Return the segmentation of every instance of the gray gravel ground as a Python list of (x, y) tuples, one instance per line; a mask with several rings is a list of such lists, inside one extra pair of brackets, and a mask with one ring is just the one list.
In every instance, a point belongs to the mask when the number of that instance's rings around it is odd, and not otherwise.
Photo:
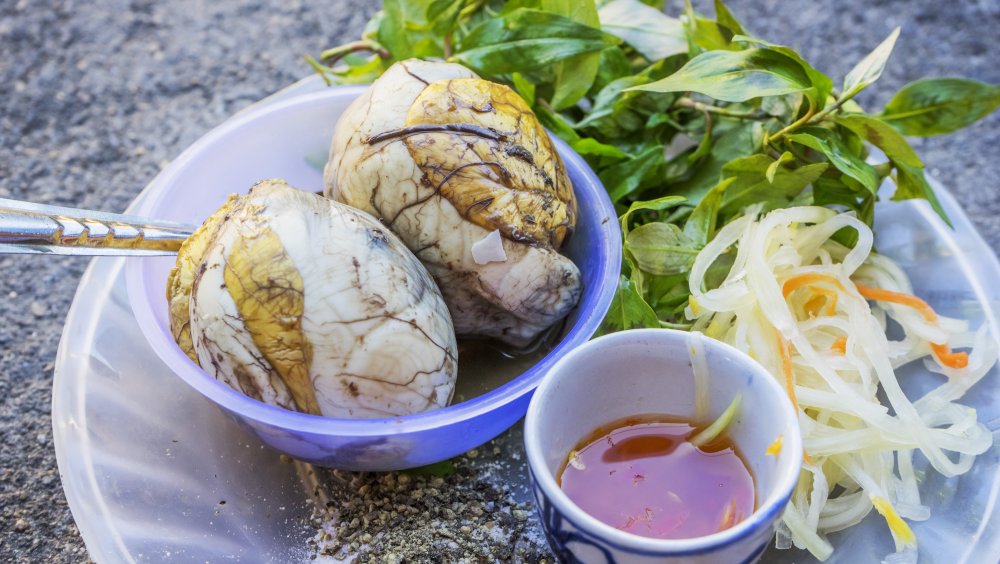
[[(376, 5), (361, 0), (317, 2), (267, 0), (247, 3), (236, 0), (197, 1), (103, 0), (93, 2), (4, 0), (0, 10), (0, 197), (121, 211), (166, 162), (229, 115), (308, 72), (300, 56), (357, 36)], [(0, 258), (0, 476), (0, 562), (78, 562), (87, 556), (63, 496), (51, 441), (50, 408), (52, 368), (62, 324), (86, 259), (9, 256)], [(757, 35), (801, 49), (820, 69), (839, 77), (898, 24), (904, 31), (885, 76), (861, 102), (876, 108), (904, 83), (925, 76), (957, 75), (1000, 84), (1000, 50), (995, 41), (1000, 23), (1000, 2), (993, 0), (936, 1), (850, 0), (829, 3), (804, 0), (730, 0), (731, 7)], [(1000, 248), (1000, 115), (996, 115), (959, 134), (916, 143), (931, 172), (953, 189), (994, 250)]]

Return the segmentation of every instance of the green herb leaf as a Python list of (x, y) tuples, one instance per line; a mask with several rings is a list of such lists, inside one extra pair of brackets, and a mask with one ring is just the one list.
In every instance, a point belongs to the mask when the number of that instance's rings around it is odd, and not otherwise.
[(601, 7), (598, 12), (602, 29), (606, 32), (619, 37), (650, 61), (656, 61), (673, 55), (687, 52), (688, 46), (682, 23), (677, 19), (669, 17), (661, 11), (635, 0), (614, 0)]
[(611, 82), (617, 79), (632, 75), (634, 74), (631, 62), (623, 50), (619, 45), (614, 47), (607, 47), (600, 52), (600, 60), (597, 75), (591, 89), (591, 94), (595, 94), (605, 87)]
[(459, 16), (466, 4), (468, 0), (432, 0), (427, 8), (426, 15), (426, 20), (430, 22), (435, 33), (442, 37), (450, 34), (454, 32)]
[(484, 21), (463, 38), (458, 52), (452, 58), (486, 76), (494, 76), (506, 73), (543, 69), (553, 64), (580, 54), (600, 51), (608, 46), (617, 44), (619, 40), (593, 27), (576, 22), (566, 17), (538, 10), (520, 8), (502, 16)]
[(425, 18), (431, 3), (427, 0), (416, 1), (404, 0), (385, 0), (383, 4), (383, 14), (380, 18), (376, 35), (378, 42), (390, 52), (396, 61), (413, 57), (422, 58), (444, 56), (441, 42)]
[(804, 92), (812, 100), (813, 108), (818, 111), (824, 107), (833, 88), (833, 81), (825, 74), (816, 69), (806, 61), (795, 51), (788, 47), (768, 42), (757, 38), (744, 35), (738, 35), (732, 38), (734, 42), (746, 42), (766, 47), (778, 52), (797, 62), (809, 78), (812, 88)]
[(779, 162), (764, 154), (756, 154), (727, 163), (723, 168), (723, 174), (735, 180), (723, 191), (723, 200), (719, 211), (725, 215), (739, 213), (747, 206), (758, 203), (764, 203), (766, 212), (784, 206), (820, 176), (829, 166), (825, 163), (814, 163), (794, 169), (778, 168), (772, 182), (766, 177), (767, 171), (772, 164)]
[(579, 154), (583, 156), (591, 156), (606, 157), (616, 159), (625, 159), (629, 156), (619, 148), (613, 145), (602, 143), (593, 138), (583, 138), (578, 141), (571, 144), (571, 148)]
[(724, 179), (717, 185), (707, 192), (691, 213), (684, 226), (684, 234), (699, 246), (703, 246), (714, 237), (717, 226), (717, 222), (723, 194), (726, 189), (735, 179), (734, 177)]
[(876, 194), (880, 183), (880, 179), (876, 171), (862, 159), (853, 153), (842, 138), (829, 129), (810, 127), (801, 129), (798, 133), (788, 135), (788, 140), (810, 148), (823, 154), (833, 166), (849, 177), (854, 179), (866, 188), (871, 194)]
[(780, 155), (778, 159), (771, 163), (767, 168), (765, 172), (765, 177), (768, 182), (774, 182), (775, 175), (780, 167), (785, 163), (794, 161), (794, 155), (787, 151), (786, 151)]
[(623, 235), (627, 235), (630, 231), (629, 226), (630, 215), (637, 211), (662, 211), (677, 207), (685, 202), (685, 198), (677, 196), (666, 196), (654, 200), (633, 202), (625, 213), (619, 217)]
[[(601, 57), (599, 52), (588, 52), (573, 56), (556, 64), (554, 68), (555, 77), (554, 92), (551, 99), (551, 105), (558, 111), (572, 106), (589, 91), (597, 75)], [(579, 23), (595, 28), (600, 28), (597, 10), (593, 0), (542, 0), (542, 9), (568, 18)]]
[(730, 30), (732, 34), (737, 35), (745, 34), (746, 32), (740, 22), (736, 19), (722, 0), (715, 0), (714, 5), (718, 24), (724, 26)]
[(655, 145), (648, 148), (641, 153), (627, 160), (601, 171), (599, 175), (610, 195), (612, 202), (617, 203), (627, 196), (635, 192), (641, 187), (646, 185), (646, 181), (653, 171), (665, 164), (663, 145)]
[(896, 27), (885, 40), (863, 59), (846, 75), (840, 99), (849, 99), (880, 77), (896, 42), (900, 32), (900, 28)]
[(920, 80), (904, 86), (889, 102), (879, 118), (901, 131), (904, 135), (917, 136), (930, 136), (948, 133), (967, 126), (987, 116), (1000, 106), (1000, 87), (971, 80), (956, 78), (942, 78)]
[(878, 118), (864, 114), (840, 114), (833, 119), (836, 123), (849, 129), (862, 138), (883, 151), (893, 162), (905, 164), (912, 167), (922, 168), (924, 165), (905, 138), (895, 129)]
[(930, 204), (933, 210), (951, 227), (952, 225), (944, 210), (936, 196), (932, 187), (927, 180), (922, 168), (914, 167), (901, 163), (896, 163), (896, 178), (897, 190), (891, 198), (896, 201), (918, 198), (926, 199)]
[(707, 192), (722, 180), (722, 167), (730, 161), (761, 151), (763, 143), (763, 125), (759, 122), (719, 120), (716, 123), (715, 129), (718, 135), (714, 140), (712, 152), (695, 167), (682, 179), (676, 181), (671, 184), (671, 193), (686, 197), (695, 206)]
[(804, 91), (812, 86), (811, 81), (798, 62), (781, 53), (768, 48), (756, 48), (740, 51), (709, 51), (697, 56), (675, 73), (659, 81), (635, 87), (631, 89), (659, 92), (697, 92), (719, 100), (731, 102), (741, 102), (764, 96), (774, 96)]
[(536, 85), (529, 81), (519, 72), (515, 72), (510, 76), (515, 89), (518, 93), (525, 101), (530, 106), (534, 106), (536, 102)]
[[(871, 226), (874, 218), (874, 205), (877, 197), (848, 176), (839, 173), (833, 174), (828, 173), (813, 182), (812, 201), (813, 205), (830, 206), (841, 206), (856, 213), (860, 220)], [(846, 246), (852, 247), (857, 243), (858, 235), (856, 229), (844, 228), (834, 234), (833, 239)]]
[(687, 272), (701, 247), (693, 240), (686, 236), (680, 228), (671, 223), (654, 222), (642, 225), (629, 232), (625, 238), (625, 247), (634, 258), (640, 269), (651, 274), (665, 276)]
[(615, 80), (606, 86), (594, 97), (591, 109), (584, 118), (577, 123), (577, 129), (593, 130), (608, 139), (621, 139), (635, 133), (640, 133), (644, 138), (649, 139), (648, 130), (651, 126), (648, 121), (651, 116), (663, 116), (673, 103), (674, 97), (639, 91), (624, 91), (631, 87), (661, 78), (675, 71), (680, 65), (679, 57), (663, 60), (648, 66), (639, 73)]
[(623, 330), (643, 328), (660, 328), (660, 322), (656, 314), (636, 289), (632, 281), (624, 276), (620, 276), (619, 283), (608, 312), (603, 321), (599, 332), (603, 334)]
[(545, 128), (567, 143), (572, 145), (581, 139), (574, 129), (575, 124), (571, 123), (563, 114), (554, 111), (543, 104), (537, 104), (534, 109), (536, 116)]

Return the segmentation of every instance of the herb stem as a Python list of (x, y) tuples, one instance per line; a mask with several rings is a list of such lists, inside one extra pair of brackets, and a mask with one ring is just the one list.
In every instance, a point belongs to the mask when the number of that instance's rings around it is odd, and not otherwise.
[(315, 72), (321, 76), (327, 86), (331, 86), (332, 82), (329, 75), (330, 69), (322, 64), (310, 55), (306, 55), (305, 58), (306, 62), (312, 67)]
[(763, 117), (759, 112), (753, 111), (737, 111), (726, 108), (702, 103), (687, 97), (681, 97), (674, 103), (681, 107), (692, 109), (707, 113), (713, 113), (724, 116), (740, 118), (759, 119)]
[(852, 97), (848, 97), (839, 99), (832, 105), (826, 108), (818, 113), (812, 118), (812, 122), (816, 123), (822, 120), (832, 113), (840, 109), (842, 105), (848, 101)]
[(453, 53), (453, 42), (452, 33), (449, 32), (444, 36), (443, 41), (443, 58), (450, 59)]
[(363, 39), (361, 40), (353, 41), (325, 51), (321, 53), (320, 60), (329, 66), (332, 66), (345, 56), (351, 53), (367, 51), (375, 54), (384, 59), (388, 59), (392, 56), (386, 49), (379, 44), (369, 39)]
[(811, 100), (809, 102), (809, 108), (802, 118), (790, 124), (773, 135), (765, 138), (764, 145), (770, 144), (789, 133), (810, 122), (815, 113), (814, 106)]

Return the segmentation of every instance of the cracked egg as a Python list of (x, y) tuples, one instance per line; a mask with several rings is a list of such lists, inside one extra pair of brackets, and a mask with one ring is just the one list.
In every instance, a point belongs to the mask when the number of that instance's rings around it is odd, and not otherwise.
[(184, 243), (167, 283), (171, 332), (181, 349), (211, 375), (248, 396), (279, 407), (327, 417), (372, 418), (405, 415), (447, 406), (453, 394), (457, 370), (457, 347), (449, 313), (441, 295), (425, 268), (388, 229), (366, 214), (342, 204), (292, 188), (282, 180), (258, 182), (246, 196), (233, 196)]
[(324, 176), (327, 196), (372, 214), (397, 234), (429, 269), (442, 291), (459, 336), (492, 337), (515, 347), (525, 347), (570, 312), (581, 296), (581, 276), (576, 264), (558, 252), (576, 224), (578, 209), (573, 187), (553, 142), (525, 102), (510, 87), (483, 80), (461, 65), (412, 59), (394, 64), (346, 110), (337, 123)]

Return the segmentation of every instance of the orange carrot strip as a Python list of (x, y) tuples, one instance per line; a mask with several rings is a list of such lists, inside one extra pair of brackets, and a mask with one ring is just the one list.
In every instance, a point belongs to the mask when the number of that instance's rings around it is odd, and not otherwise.
[[(784, 338), (779, 331), (775, 329), (775, 335), (778, 342), (779, 353), (782, 361), (782, 369), (785, 379), (786, 389), (793, 406), (797, 412), (799, 408), (795, 395), (794, 386), (794, 376), (789, 343)], [(803, 458), (806, 463), (814, 465), (814, 462), (805, 450), (803, 450)]]
[[(908, 306), (917, 309), (928, 322), (935, 323), (939, 320), (936, 312), (923, 300), (915, 296), (881, 289), (871, 288), (856, 284), (858, 290), (864, 298), (880, 301), (884, 301)], [(950, 348), (944, 344), (931, 343), (932, 350), (941, 364), (949, 367), (958, 369), (965, 368), (968, 364), (968, 352), (952, 352)]]
[(843, 355), (847, 354), (846, 353), (847, 340), (846, 336), (839, 337), (832, 343), (831, 350), (836, 351)]
[(951, 368), (961, 369), (967, 367), (969, 360), (968, 353), (964, 352), (952, 352), (950, 348), (946, 345), (935, 344), (932, 342), (931, 347), (940, 363)]
[(859, 284), (855, 284), (859, 292), (865, 298), (877, 301), (884, 301), (908, 306), (918, 310), (927, 322), (936, 323), (938, 319), (936, 312), (923, 300), (918, 297), (908, 294), (900, 293), (882, 289), (874, 288), (870, 288)]
[(798, 410), (798, 405), (795, 397), (793, 368), (789, 344), (780, 333), (775, 328), (775, 333), (778, 343), (779, 353), (781, 358), (782, 368), (787, 393), (796, 410)]
[(806, 273), (790, 277), (784, 282), (782, 288), (783, 296), (786, 298), (793, 292), (799, 288), (805, 286), (813, 285), (819, 283), (824, 283), (832, 285), (841, 290), (845, 290), (843, 284), (836, 278), (829, 275), (817, 273)]

